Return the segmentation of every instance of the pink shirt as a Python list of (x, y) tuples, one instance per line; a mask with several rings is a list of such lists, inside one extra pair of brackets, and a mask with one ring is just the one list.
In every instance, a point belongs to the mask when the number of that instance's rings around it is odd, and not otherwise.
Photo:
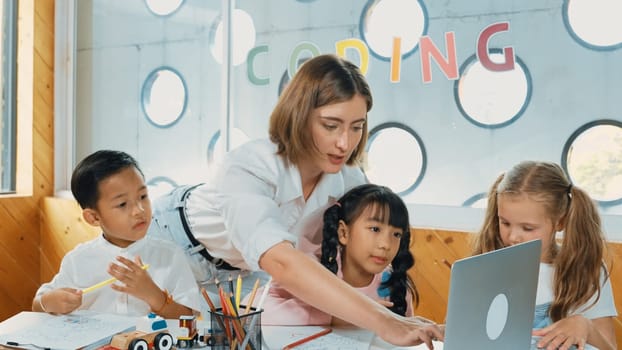
[[(264, 313), (263, 311), (261, 318), (262, 325), (287, 325), (291, 326), (312, 325), (331, 325), (332, 316), (317, 309), (309, 305), (298, 299), (286, 290), (273, 282), (263, 305)], [(355, 288), (360, 292), (375, 300), (382, 299), (390, 299), (387, 297), (381, 297), (378, 293), (378, 288), (382, 281), (383, 272), (376, 275), (367, 287)], [(406, 316), (412, 316), (413, 312), (412, 300), (412, 296), (409, 291), (407, 294), (407, 309)], [(342, 278), (340, 265), (337, 276)], [(392, 271), (389, 265), (384, 271)], [(261, 295), (262, 290), (258, 290), (256, 295)]]

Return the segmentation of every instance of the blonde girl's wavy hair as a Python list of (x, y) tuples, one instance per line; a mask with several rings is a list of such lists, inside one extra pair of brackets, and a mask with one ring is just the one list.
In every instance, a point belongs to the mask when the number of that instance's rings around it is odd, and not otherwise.
[(474, 255), (498, 249), (504, 246), (500, 236), (498, 211), (498, 195), (528, 195), (530, 199), (543, 203), (548, 216), (554, 224), (561, 222), (565, 230), (558, 251), (555, 234), (551, 234), (551, 251), (545, 253), (552, 259), (555, 271), (553, 284), (554, 299), (549, 312), (552, 320), (557, 321), (567, 316), (586, 303), (595, 293), (600, 299), (601, 283), (601, 275), (605, 262), (605, 239), (601, 226), (600, 216), (594, 203), (585, 191), (571, 184), (558, 164), (546, 162), (525, 161), (518, 164), (506, 173), (499, 176), (490, 188), (484, 222), (474, 241)]
[[(298, 164), (299, 160), (309, 156), (309, 150), (319, 152), (313, 141), (309, 126), (309, 121), (314, 109), (327, 105), (348, 101), (356, 95), (362, 96), (366, 100), (367, 112), (371, 109), (373, 102), (369, 86), (365, 78), (356, 65), (335, 55), (326, 54), (315, 57), (307, 61), (302, 65), (281, 95), (270, 117), (269, 131), (270, 139), (278, 146), (277, 153), (293, 164)], [(367, 123), (364, 123), (360, 142), (346, 163), (349, 165), (360, 164), (364, 153), (368, 135)]]

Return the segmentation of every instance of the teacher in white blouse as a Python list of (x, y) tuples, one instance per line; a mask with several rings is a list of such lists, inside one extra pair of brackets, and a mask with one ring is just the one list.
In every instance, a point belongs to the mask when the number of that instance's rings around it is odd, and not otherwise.
[[(363, 75), (355, 65), (334, 55), (320, 55), (304, 63), (282, 94), (270, 118), (269, 140), (252, 141), (228, 153), (214, 174), (204, 184), (181, 187), (154, 202), (154, 219), (149, 234), (173, 240), (187, 249), (197, 280), (204, 283), (217, 278), (221, 281), (234, 270), (265, 271), (281, 286), (303, 301), (338, 318), (360, 327), (372, 330), (388, 342), (398, 345), (414, 345), (426, 342), (430, 348), (432, 338), (442, 338), (442, 333), (437, 326), (415, 319), (408, 319), (392, 313), (389, 309), (363, 295), (334, 275), (308, 254), (318, 252), (321, 244), (322, 213), (350, 188), (367, 181), (359, 166), (367, 139), (367, 113), (372, 107), (371, 91)], [(246, 278), (245, 284), (254, 279)]]

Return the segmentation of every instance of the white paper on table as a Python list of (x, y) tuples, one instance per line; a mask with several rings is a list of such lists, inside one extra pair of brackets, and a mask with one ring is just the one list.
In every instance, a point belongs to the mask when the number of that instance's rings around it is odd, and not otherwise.
[[(374, 337), (373, 333), (367, 330), (352, 328), (332, 328), (332, 332), (314, 339), (306, 343), (297, 346), (295, 350), (318, 350), (322, 349), (341, 350), (355, 350), (368, 349)], [(325, 326), (262, 326), (262, 335), (265, 346), (270, 350), (281, 350), (285, 346), (299, 340), (319, 332), (326, 328)]]
[(0, 343), (5, 344), (10, 341), (16, 343), (30, 345), (25, 347), (30, 347), (34, 346), (42, 348), (59, 349), (76, 349), (104, 343), (117, 333), (135, 329), (137, 318), (112, 314), (103, 314), (86, 311), (78, 311), (71, 314), (54, 316), (49, 314), (33, 312), (22, 312), (5, 321), (0, 329)]

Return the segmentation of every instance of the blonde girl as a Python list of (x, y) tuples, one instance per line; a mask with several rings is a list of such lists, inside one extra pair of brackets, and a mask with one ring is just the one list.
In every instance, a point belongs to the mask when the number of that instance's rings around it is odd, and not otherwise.
[[(478, 254), (536, 239), (542, 240), (541, 264), (537, 295), (533, 334), (536, 338), (538, 348), (553, 349), (585, 349), (587, 344), (602, 349), (616, 349), (616, 344), (613, 319), (617, 314), (613, 300), (609, 277), (604, 261), (605, 240), (597, 208), (586, 192), (570, 183), (559, 165), (546, 162), (525, 161), (518, 164), (504, 174), (500, 175), (490, 189), (484, 223), (476, 239), (474, 253)], [(555, 234), (562, 230), (560, 237)]]

